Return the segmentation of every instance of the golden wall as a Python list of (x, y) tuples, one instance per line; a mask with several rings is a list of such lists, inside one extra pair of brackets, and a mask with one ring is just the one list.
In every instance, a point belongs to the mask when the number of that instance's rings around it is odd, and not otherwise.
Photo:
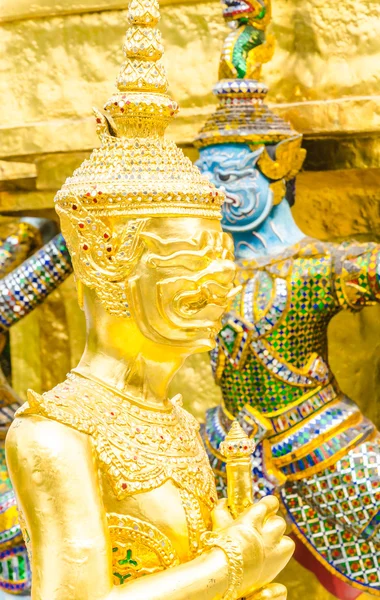
[[(274, 59), (263, 68), (264, 79), (270, 86), (269, 100), (279, 113), (303, 134), (308, 157), (297, 182), (297, 201), (293, 210), (296, 220), (307, 234), (324, 239), (338, 239), (351, 236), (361, 239), (380, 240), (380, 3), (373, 0), (273, 0), (273, 32), (278, 40)], [(26, 214), (53, 215), (54, 192), (97, 143), (91, 106), (101, 107), (110, 94), (122, 57), (121, 42), (126, 26), (126, 1), (109, 0), (0, 0), (0, 211), (4, 214)], [(181, 106), (181, 113), (169, 132), (191, 158), (197, 158), (192, 145), (193, 137), (215, 105), (210, 84), (216, 80), (220, 47), (226, 31), (218, 1), (163, 0), (161, 27), (166, 48), (165, 61), (173, 95)], [(42, 391), (54, 385), (78, 360), (84, 344), (84, 321), (76, 304), (73, 280), (69, 279), (44, 305), (11, 330), (11, 346), (14, 388), (24, 397), (27, 386)], [(342, 313), (332, 321), (329, 334), (330, 360), (342, 388), (350, 393), (372, 419), (379, 421), (380, 340), (378, 335), (380, 307), (373, 307), (356, 314)], [(207, 357), (197, 356), (190, 359), (172, 384), (173, 392), (181, 389), (186, 405), (201, 419), (206, 407), (219, 400), (219, 390), (213, 383)], [(332, 600), (330, 596), (298, 566), (292, 564), (285, 575), (289, 590), (289, 599)]]

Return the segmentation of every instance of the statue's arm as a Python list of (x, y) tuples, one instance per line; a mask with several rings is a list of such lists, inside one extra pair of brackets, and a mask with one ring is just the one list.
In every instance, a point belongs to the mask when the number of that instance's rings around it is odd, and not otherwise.
[(354, 242), (350, 244), (343, 244), (334, 248), (333, 257), (333, 274), (335, 293), (338, 304), (343, 308), (358, 310), (365, 306), (380, 302), (380, 245), (373, 243), (363, 244)]
[(222, 597), (228, 586), (228, 568), (224, 553), (218, 549), (213, 549), (190, 562), (157, 574), (149, 575), (120, 587), (113, 587), (111, 550), (104, 507), (102, 503), (93, 448), (89, 437), (59, 423), (39, 417), (29, 416), (16, 419), (9, 431), (6, 443), (7, 460), (11, 477), (31, 542), (33, 579), (32, 600), (131, 600), (162, 600), (167, 597), (173, 600), (214, 600)]
[(8, 329), (22, 318), (34, 310), (51, 293), (65, 280), (72, 271), (71, 259), (62, 235), (58, 234), (34, 254), (0, 280), (0, 329)]

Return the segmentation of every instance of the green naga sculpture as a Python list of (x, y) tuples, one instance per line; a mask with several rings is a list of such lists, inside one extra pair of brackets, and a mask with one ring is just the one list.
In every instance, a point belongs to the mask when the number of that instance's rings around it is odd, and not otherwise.
[(271, 18), (271, 9), (270, 0), (252, 0), (248, 2), (242, 0), (226, 2), (223, 13), (225, 18), (234, 28), (225, 41), (219, 69), (219, 80), (237, 78), (242, 79), (246, 77), (253, 79), (259, 79), (261, 75), (261, 66), (272, 58), (274, 51), (274, 37), (265, 33)]
[(219, 448), (235, 417), (255, 443), (252, 471), (253, 494), (256, 499), (271, 493), (278, 494), (297, 543), (296, 558), (315, 573), (325, 587), (340, 600), (358, 600), (363, 592), (380, 598), (380, 450), (379, 435), (375, 427), (340, 389), (328, 364), (327, 329), (330, 320), (342, 309), (358, 311), (364, 306), (380, 301), (380, 246), (374, 243), (362, 244), (353, 241), (336, 244), (309, 238), (297, 227), (289, 208), (294, 200), (294, 179), (305, 157), (301, 136), (264, 104), (268, 88), (259, 79), (261, 62), (271, 56), (273, 42), (264, 34), (270, 18), (270, 2), (224, 1), (224, 15), (227, 21), (234, 21), (235, 29), (227, 38), (223, 50), (218, 82), (213, 90), (220, 104), (198, 135), (196, 143), (200, 150), (199, 167), (226, 195), (222, 223), (224, 230), (233, 234), (241, 291), (227, 316), (211, 357), (214, 375), (222, 390), (223, 404), (208, 411), (203, 436), (212, 466), (217, 476), (220, 495), (226, 495), (226, 465)]

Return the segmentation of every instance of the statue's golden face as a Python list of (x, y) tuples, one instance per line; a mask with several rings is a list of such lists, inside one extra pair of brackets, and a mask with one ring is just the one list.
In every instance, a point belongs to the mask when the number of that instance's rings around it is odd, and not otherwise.
[(228, 234), (223, 233), (218, 220), (183, 217), (155, 218), (149, 221), (139, 236), (145, 247), (142, 255), (128, 283), (129, 304), (132, 316), (140, 329), (150, 340), (160, 344), (169, 344), (197, 351), (213, 348), (215, 336), (220, 328), (222, 316), (234, 291), (233, 286), (235, 271), (232, 240)]
[(83, 284), (95, 290), (98, 299), (108, 313), (122, 318), (133, 319), (144, 337), (157, 344), (186, 349), (191, 352), (211, 349), (214, 344), (214, 339), (221, 326), (221, 318), (234, 292), (233, 283), (235, 272), (232, 237), (222, 231), (219, 219), (192, 217), (156, 217), (141, 219), (94, 217), (77, 204), (74, 217), (60, 210), (62, 230), (69, 247), (76, 275)]

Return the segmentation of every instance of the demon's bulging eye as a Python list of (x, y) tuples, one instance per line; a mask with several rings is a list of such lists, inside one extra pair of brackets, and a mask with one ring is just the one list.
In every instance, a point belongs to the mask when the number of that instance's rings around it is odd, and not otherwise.
[(217, 178), (222, 182), (230, 182), (234, 181), (239, 178), (238, 177), (237, 175), (224, 173), (217, 173)]
[(219, 173), (218, 176), (220, 180), (224, 182), (229, 181), (230, 177), (230, 175), (229, 174), (225, 174)]

